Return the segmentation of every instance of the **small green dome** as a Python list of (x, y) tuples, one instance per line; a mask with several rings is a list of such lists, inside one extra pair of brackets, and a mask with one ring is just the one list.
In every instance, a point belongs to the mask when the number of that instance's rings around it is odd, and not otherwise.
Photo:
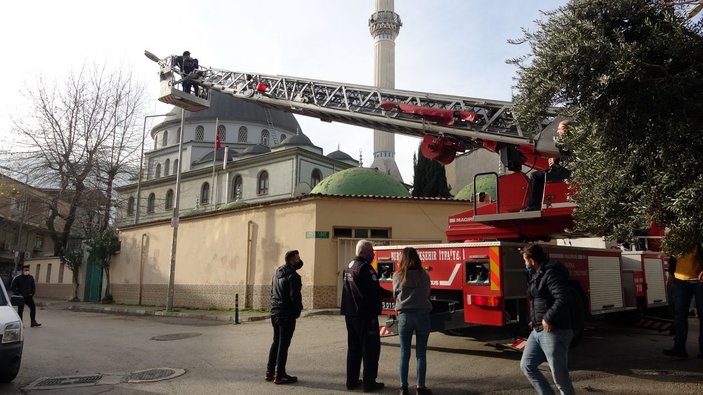
[[(477, 188), (478, 192), (484, 192), (488, 194), (491, 200), (495, 200), (497, 195), (496, 190), (497, 190), (495, 178), (491, 176), (487, 177), (480, 177), (476, 179)], [(472, 200), (474, 193), (474, 183), (470, 183), (463, 188), (455, 195), (454, 199), (459, 200)]]
[(354, 167), (336, 173), (329, 176), (324, 179), (313, 188), (310, 194), (336, 195), (377, 196), (409, 197), (410, 193), (401, 183), (389, 175), (382, 173), (375, 169)]

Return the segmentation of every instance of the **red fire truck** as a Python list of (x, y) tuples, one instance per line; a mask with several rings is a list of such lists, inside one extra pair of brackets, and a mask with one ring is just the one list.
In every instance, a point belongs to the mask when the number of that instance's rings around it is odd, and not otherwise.
[[(481, 202), (476, 199), (466, 211), (449, 216), (446, 234), (450, 244), (416, 245), (432, 283), (433, 323), (435, 330), (446, 330), (475, 325), (502, 326), (526, 321), (526, 272), (519, 248), (528, 240), (555, 240), (574, 236), (572, 213), (577, 204), (568, 200), (569, 186), (564, 181), (545, 184), (540, 210), (525, 211), (529, 181), (525, 171), (548, 169), (548, 158), (560, 155), (553, 141), (558, 123), (564, 119), (553, 108), (533, 130), (525, 130), (516, 122), (510, 102), (372, 87), (293, 77), (231, 71), (213, 68), (202, 68), (188, 75), (182, 75), (172, 55), (162, 59), (145, 50), (145, 55), (160, 66), (161, 101), (193, 112), (209, 108), (209, 92), (213, 90), (267, 107), (302, 115), (423, 138), (421, 148), (423, 155), (444, 164), (452, 162), (458, 152), (479, 148), (487, 149), (499, 154), (504, 172), (477, 175), (473, 182), (475, 195), (485, 191), (476, 189), (481, 179), (483, 185), (489, 185), (493, 195)], [(561, 260), (569, 269), (573, 286), (581, 298), (583, 313), (595, 315), (662, 306), (667, 303), (664, 282), (664, 256), (658, 251), (623, 252), (619, 249), (593, 248), (544, 244), (551, 258)], [(383, 277), (389, 278), (395, 270), (402, 246), (377, 247), (377, 266)], [(199, 97), (183, 92), (178, 87), (184, 78), (201, 87)], [(394, 315), (392, 301), (385, 303), (385, 312)], [(382, 286), (391, 289), (387, 279)]]

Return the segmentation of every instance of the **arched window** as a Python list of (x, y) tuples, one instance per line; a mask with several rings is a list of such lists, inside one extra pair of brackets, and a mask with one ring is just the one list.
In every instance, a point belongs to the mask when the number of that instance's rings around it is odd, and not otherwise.
[(169, 189), (166, 193), (165, 202), (165, 210), (169, 210), (173, 209), (174, 195), (173, 189)]
[(160, 178), (161, 176), (161, 164), (157, 164), (156, 167), (155, 174), (155, 178)]
[(135, 198), (133, 197), (129, 197), (127, 204), (127, 215), (130, 216), (134, 215), (135, 207)]
[(239, 129), (238, 138), (238, 142), (247, 142), (248, 140), (248, 131), (246, 127), (245, 126), (241, 126)]
[(263, 195), (268, 194), (269, 190), (269, 177), (267, 171), (263, 171), (259, 174), (258, 179), (258, 188), (257, 192), (259, 195)]
[(316, 168), (316, 169), (313, 170), (311, 176), (311, 187), (313, 187), (317, 185), (322, 179), (322, 174), (320, 170)]
[(162, 141), (162, 147), (163, 147), (167, 146), (168, 138), (168, 130), (166, 130), (165, 132), (164, 130)]
[(205, 205), (209, 204), (210, 188), (210, 184), (206, 182), (202, 184), (200, 194), (200, 204)]
[(152, 193), (148, 196), (147, 207), (147, 213), (154, 213), (155, 205), (155, 195), (156, 194)]
[(267, 129), (263, 129), (261, 133), (261, 137), (260, 144), (266, 146), (270, 145), (269, 144), (269, 132)]
[(170, 171), (170, 159), (166, 159), (164, 165), (164, 176), (168, 176)]
[(173, 163), (173, 174), (177, 174), (179, 165), (179, 163), (178, 159), (175, 159)]
[(176, 135), (176, 143), (180, 143), (181, 137), (181, 129), (180, 126), (177, 130)]
[(242, 178), (240, 175), (236, 175), (233, 181), (232, 186), (231, 200), (240, 200), (242, 197)]
[(195, 136), (195, 141), (199, 141), (199, 142), (204, 140), (204, 127), (201, 125), (200, 125), (196, 127)]
[(221, 143), (224, 143), (226, 140), (226, 127), (223, 125), (219, 125), (217, 129), (217, 132), (220, 138)]
[(286, 140), (287, 136), (285, 134), (281, 134), (280, 137), (280, 141), (282, 142)]

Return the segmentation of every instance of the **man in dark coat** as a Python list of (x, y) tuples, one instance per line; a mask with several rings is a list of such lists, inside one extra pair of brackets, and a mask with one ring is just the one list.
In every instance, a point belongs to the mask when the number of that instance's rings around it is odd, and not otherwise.
[[(183, 78), (187, 77), (189, 75), (199, 67), (198, 63), (198, 59), (190, 57), (190, 51), (184, 51), (182, 56), (176, 57), (176, 63), (179, 67)], [(193, 84), (191, 80), (183, 80), (182, 84), (184, 93), (191, 93), (191, 87), (193, 87), (195, 96), (198, 96), (199, 92), (199, 87), (197, 84)]]
[[(380, 286), (378, 275), (371, 264), (374, 258), (373, 244), (367, 240), (360, 240), (356, 247), (356, 258), (348, 264), (343, 273), (343, 289), (341, 307), (341, 312), (345, 317), (348, 336), (348, 344), (346, 385), (349, 390), (357, 388), (363, 384), (363, 389), (367, 392), (379, 390), (384, 388), (384, 383), (376, 381), (380, 354), (380, 340), (378, 316), (381, 312), (382, 297), (391, 294)], [(363, 383), (359, 378), (362, 359), (363, 361)]]
[(522, 252), (526, 267), (530, 273), (530, 278), (528, 286), (528, 297), (530, 304), (532, 331), (528, 339), (521, 359), (520, 368), (538, 393), (543, 394), (553, 393), (549, 383), (539, 369), (539, 365), (546, 361), (551, 369), (554, 381), (561, 394), (567, 395), (575, 393), (568, 371), (568, 351), (573, 337), (573, 333), (569, 308), (569, 294), (568, 271), (561, 262), (549, 260), (541, 246), (536, 243), (523, 248)]
[(296, 249), (285, 253), (285, 264), (278, 268), (272, 280), (271, 301), (271, 321), (273, 328), (273, 341), (270, 348), (265, 379), (276, 384), (287, 384), (297, 382), (297, 377), (286, 374), (286, 365), (289, 347), (295, 330), (296, 320), (300, 315), (303, 308), (301, 291), (302, 285), (301, 276), (296, 272), (304, 265)]
[(30, 310), (31, 327), (38, 327), (42, 325), (36, 321), (36, 306), (33, 299), (36, 290), (34, 277), (29, 274), (30, 265), (24, 264), (22, 273), (14, 278), (11, 285), (12, 292), (17, 295), (21, 295), (25, 301), (18, 306), (18, 314), (22, 320), (23, 316), (24, 306), (28, 306)]
[(563, 181), (569, 178), (572, 171), (568, 169), (568, 165), (575, 160), (574, 154), (564, 146), (563, 139), (569, 132), (570, 121), (565, 120), (559, 123), (557, 130), (557, 135), (555, 138), (555, 142), (560, 154), (558, 158), (549, 158), (548, 163), (550, 167), (546, 170), (534, 171), (531, 173), (530, 180), (528, 187), (528, 199), (526, 211), (536, 211), (541, 210), (545, 182), (552, 182)]

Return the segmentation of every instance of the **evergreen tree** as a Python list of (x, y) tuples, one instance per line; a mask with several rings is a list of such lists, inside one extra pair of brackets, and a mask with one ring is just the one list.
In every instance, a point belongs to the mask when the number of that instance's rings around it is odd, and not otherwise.
[(519, 123), (533, 126), (544, 114), (547, 106), (561, 106), (565, 115), (573, 119), (571, 133), (566, 142), (578, 158), (573, 167), (572, 182), (577, 185), (572, 196), (578, 203), (575, 218), (578, 229), (618, 240), (628, 240), (637, 228), (646, 228), (652, 221), (671, 230), (665, 238), (665, 250), (677, 254), (689, 251), (695, 242), (700, 242), (703, 235), (703, 141), (700, 137), (703, 129), (703, 23), (688, 21), (683, 3), (654, 0), (574, 0), (554, 11), (546, 12), (534, 31), (524, 30), (524, 38), (513, 43), (528, 43), (530, 55), (509, 61), (518, 66), (517, 94), (515, 101)]
[(417, 156), (414, 159), (414, 172), (412, 196), (417, 197), (452, 197), (447, 184), (446, 173), (444, 166), (437, 162), (423, 156), (419, 147)]

